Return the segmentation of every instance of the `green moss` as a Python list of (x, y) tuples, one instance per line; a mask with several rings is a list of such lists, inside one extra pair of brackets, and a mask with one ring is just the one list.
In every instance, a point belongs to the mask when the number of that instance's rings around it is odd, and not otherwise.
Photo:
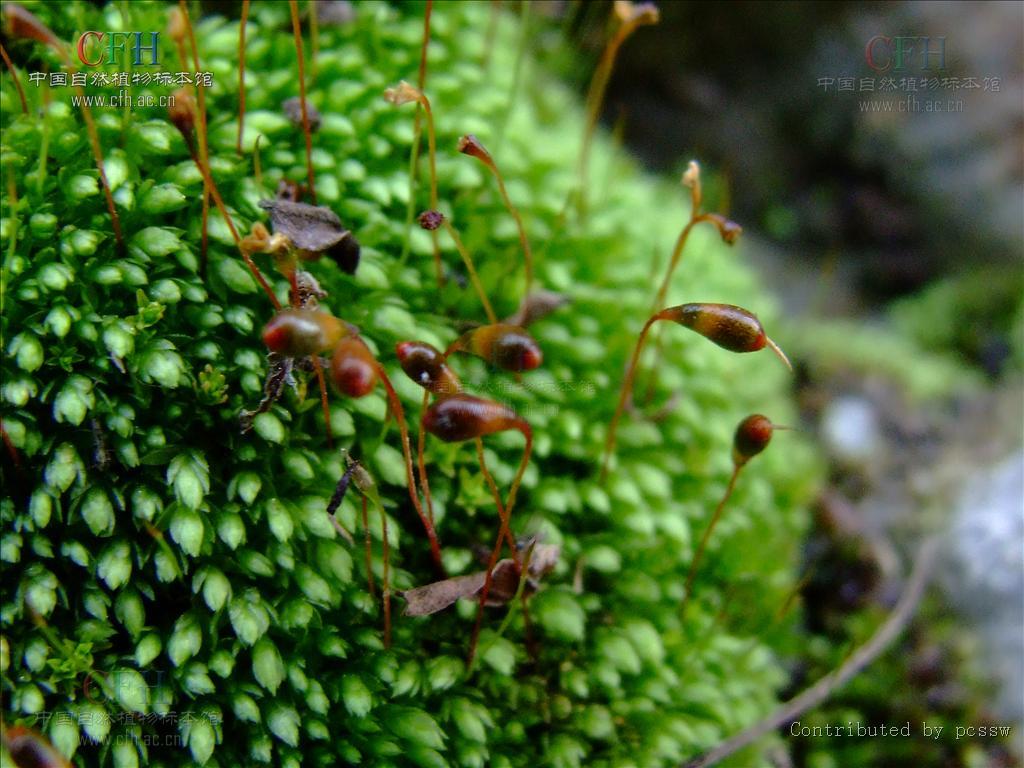
[[(601, 136), (594, 147), (590, 220), (561, 222), (582, 129), (582, 108), (544, 61), (565, 59), (561, 47), (528, 61), (518, 99), (510, 105), (518, 25), (503, 16), (488, 70), (481, 67), (489, 5), (440, 3), (435, 12), (428, 87), (437, 117), (441, 198), (474, 255), (499, 315), (515, 310), (523, 283), (516, 235), (488, 176), (453, 149), (458, 135), (475, 132), (499, 160), (534, 242), (540, 283), (571, 295), (573, 304), (533, 326), (546, 360), (522, 385), (467, 358), (456, 363), (470, 391), (510, 401), (532, 424), (538, 441), (515, 515), (516, 532), (540, 531), (563, 548), (560, 563), (532, 603), (539, 660), (529, 662), (521, 615), (497, 638), (500, 611), (490, 613), (473, 675), (462, 669), (475, 605), (420, 619), (396, 618), (393, 648), (383, 650), (379, 606), (368, 597), (361, 550), (337, 538), (322, 512), (344, 465), (339, 451), (328, 450), (317, 400), (291, 393), (242, 436), (237, 416), (259, 400), (267, 364), (258, 331), (271, 309), (243, 271), (220, 217), (212, 215), (209, 272), (199, 275), (201, 182), (178, 135), (157, 109), (95, 110), (128, 246), (120, 256), (70, 89), (54, 89), (42, 117), (43, 89), (25, 82), (34, 114), (21, 116), (9, 75), (3, 76), (3, 420), (24, 471), (5, 467), (3, 604), (5, 721), (34, 722), (81, 765), (278, 764), (668, 766), (735, 732), (770, 709), (785, 678), (780, 661), (793, 639), (793, 620), (773, 621), (790, 590), (806, 501), (815, 484), (810, 449), (789, 433), (747, 469), (703, 563), (695, 597), (681, 616), (680, 599), (694, 544), (729, 479), (731, 431), (752, 410), (792, 422), (785, 372), (769, 355), (733, 356), (680, 329), (668, 328), (657, 402), (679, 391), (682, 399), (662, 423), (626, 418), (610, 483), (600, 487), (595, 470), (626, 358), (653, 295), (652, 254), (666, 254), (684, 218), (684, 196), (676, 183), (649, 178)], [(310, 98), (325, 117), (314, 143), (319, 199), (338, 213), (363, 244), (363, 262), (354, 278), (325, 261), (312, 264), (333, 312), (356, 324), (389, 370), (413, 421), (421, 393), (396, 367), (393, 344), (408, 337), (449, 343), (463, 320), (483, 320), (475, 295), (452, 280), (437, 294), (429, 236), (405, 230), (412, 110), (384, 103), (382, 88), (415, 76), (422, 25), (420, 10), (361, 2), (354, 25), (323, 29)], [(280, 116), (280, 103), (295, 94), (295, 64), (284, 4), (254, 4), (249, 36), (246, 148), (260, 139), (264, 186), (253, 179), (251, 155), (236, 156), (237, 23), (212, 16), (197, 25), (203, 66), (215, 74), (208, 108), (214, 172), (225, 200), (244, 230), (264, 215), (256, 205), (283, 178), (304, 179), (303, 138)], [(389, 518), (396, 589), (432, 579), (427, 544), (408, 502), (396, 436), (377, 393), (359, 401), (332, 398), (335, 438), (365, 462), (380, 484)], [(430, 441), (428, 459), (446, 563), (455, 571), (472, 570), (471, 546), (493, 540), (497, 520), (470, 448)], [(736, 250), (698, 229), (679, 271), (670, 300), (724, 301), (748, 306), (771, 327), (778, 313)], [(35, 8), (65, 40), (81, 29), (164, 29), (166, 6), (72, 4)], [(522, 442), (515, 435), (487, 438), (487, 460), (503, 488), (514, 474)], [(52, 54), (19, 42), (13, 53), (33, 71)], [(349, 530), (358, 529), (358, 509), (349, 497), (338, 515)], [(179, 70), (168, 40), (161, 70)], [(457, 273), (459, 260), (446, 245), (444, 262)], [(756, 748), (741, 758), (743, 765), (763, 763)], [(372, 531), (379, 582), (379, 531)]]

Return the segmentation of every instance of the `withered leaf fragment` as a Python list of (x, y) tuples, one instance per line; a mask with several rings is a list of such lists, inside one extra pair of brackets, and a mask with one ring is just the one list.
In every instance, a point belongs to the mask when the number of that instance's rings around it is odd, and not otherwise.
[(327, 253), (347, 274), (354, 274), (359, 263), (360, 247), (352, 233), (344, 228), (338, 216), (328, 208), (279, 198), (259, 201), (259, 206), (269, 212), (274, 232), (288, 237), (297, 249), (313, 254)]
[[(470, 598), (478, 595), (484, 584), (486, 571), (474, 573), (442, 580), (406, 591), (400, 595), (408, 602), (403, 614), (410, 616), (429, 615), (440, 611), (454, 604), (459, 598)], [(515, 593), (517, 582), (514, 560), (504, 558), (495, 566), (488, 598), (487, 605), (500, 605), (508, 602)]]
[[(302, 117), (301, 102), (299, 97), (292, 97), (282, 102), (282, 110), (295, 127), (299, 127), (303, 126)], [(321, 115), (315, 107), (307, 101), (306, 108), (310, 131), (314, 133), (318, 131), (321, 125)]]
[[(421, 616), (436, 613), (452, 605), (460, 598), (473, 598), (478, 596), (484, 584), (486, 570), (470, 574), (451, 578), (406, 591), (400, 595), (408, 602), (403, 614), (409, 616)], [(486, 605), (490, 607), (508, 604), (515, 596), (518, 587), (519, 577), (514, 560), (506, 558), (497, 563), (493, 572)], [(538, 580), (556, 565), (560, 551), (559, 545), (536, 545), (530, 558), (524, 594), (532, 594), (539, 586)]]
[(269, 212), (274, 232), (286, 235), (298, 249), (314, 252), (322, 252), (337, 244), (349, 234), (336, 214), (326, 207), (280, 199), (259, 200), (259, 206)]
[(295, 362), (293, 358), (282, 356), (271, 352), (268, 356), (269, 368), (264, 387), (264, 395), (256, 410), (242, 410), (239, 418), (242, 435), (249, 432), (253, 427), (255, 416), (268, 411), (281, 397), (285, 384), (293, 382), (292, 370)]

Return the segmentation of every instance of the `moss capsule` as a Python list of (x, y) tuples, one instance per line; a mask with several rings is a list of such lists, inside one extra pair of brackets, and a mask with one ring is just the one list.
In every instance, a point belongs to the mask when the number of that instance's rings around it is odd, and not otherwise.
[(771, 440), (775, 427), (767, 417), (759, 414), (754, 414), (743, 420), (737, 428), (734, 436), (733, 453), (733, 461), (737, 466), (741, 466), (758, 454), (765, 450)]
[(769, 345), (786, 365), (791, 368), (788, 360), (781, 350), (769, 339), (757, 317), (749, 311), (735, 305), (708, 303), (690, 303), (668, 308), (657, 314), (658, 319), (674, 321), (698, 333), (724, 349), (738, 353), (755, 352)]
[(265, 326), (262, 336), (264, 342), (271, 351), (291, 357), (303, 357), (320, 353), (335, 346), (347, 331), (345, 324), (340, 320), (325, 312), (306, 309), (286, 309), (276, 314)]
[(424, 426), (428, 431), (446, 442), (458, 442), (512, 429), (521, 430), (530, 430), (525, 421), (509, 407), (497, 402), (461, 393), (437, 401), (427, 411), (424, 417)]
[(543, 355), (539, 345), (525, 329), (519, 326), (497, 323), (476, 328), (466, 333), (453, 343), (447, 352), (462, 351), (480, 357), (497, 367), (507, 371), (520, 372), (536, 369), (542, 363)]
[(396, 354), (403, 370), (407, 376), (432, 394), (439, 396), (451, 395), (461, 391), (461, 384), (455, 372), (447, 365), (444, 354), (431, 345), (424, 342), (408, 341), (396, 344)]
[(335, 387), (342, 393), (351, 397), (358, 398), (369, 394), (375, 387), (378, 379), (376, 362), (366, 345), (357, 337), (349, 336), (340, 340), (335, 347), (331, 360), (330, 377)]

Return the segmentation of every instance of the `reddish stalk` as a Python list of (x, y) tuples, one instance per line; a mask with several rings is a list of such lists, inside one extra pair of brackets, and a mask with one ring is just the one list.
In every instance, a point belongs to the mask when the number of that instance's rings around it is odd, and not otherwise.
[[(427, 119), (428, 149), (430, 172), (430, 211), (436, 211), (438, 207), (438, 200), (436, 162), (436, 138), (433, 115), (429, 100), (423, 91), (412, 86), (405, 81), (401, 81), (396, 87), (385, 89), (384, 99), (397, 106), (413, 102), (422, 107)], [(436, 232), (432, 230), (431, 234), (434, 248), (434, 259), (437, 282), (439, 289), (444, 283), (444, 277), (441, 263), (439, 242)], [(425, 29), (425, 35), (429, 34), (429, 29)], [(415, 164), (410, 170), (415, 171)], [(414, 140), (418, 143), (418, 137)]]
[(307, 177), (310, 197), (313, 204), (317, 204), (314, 175), (311, 156), (312, 144), (306, 97), (305, 70), (301, 26), (297, 0), (289, 0), (290, 11), (298, 64), (300, 104), (306, 152)]
[(200, 160), (196, 152), (190, 149), (190, 153), (208, 188), (216, 206), (224, 219), (243, 259), (252, 274), (269, 298), (275, 310), (281, 311), (283, 307), (264, 277), (243, 246), (241, 238), (231, 218), (208, 169)]
[[(186, 0), (179, 0), (180, 14), (183, 30), (172, 34), (178, 44), (178, 53), (181, 58), (183, 69), (188, 67), (182, 38), (182, 31), (188, 37), (192, 54), (193, 65), (197, 73), (200, 67), (198, 49), (186, 2)], [(207, 269), (208, 257), (208, 235), (209, 201), (210, 191), (204, 180), (204, 185), (202, 205), (200, 270), (205, 279)], [(198, 130), (200, 156), (209, 169), (209, 161), (206, 126), (206, 114), (205, 89), (197, 83), (199, 129)]]
[[(413, 222), (416, 206), (415, 194), (416, 190), (417, 170), (422, 132), (422, 122), (421, 105), (417, 102), (416, 114), (414, 124), (414, 135), (410, 153), (408, 201), (406, 215), (406, 235), (400, 261), (403, 265), (410, 249), (410, 240), (409, 235)], [(430, 37), (430, 23), (433, 4), (432, 0), (428, 0), (425, 8), (424, 27), (417, 83), (419, 91), (423, 92), (425, 88), (427, 65), (427, 55)], [(439, 251), (436, 246), (435, 238), (435, 265), (439, 289), (442, 285), (444, 278), (443, 273), (440, 268)]]
[(239, 155), (243, 155), (242, 144), (244, 130), (245, 104), (246, 91), (245, 86), (245, 51), (246, 29), (250, 6), (250, 0), (243, 0), (242, 4), (239, 33), (239, 107), (238, 130), (236, 149)]
[[(526, 441), (520, 466), (511, 486), (495, 545), (492, 551), (482, 589), (467, 659), (467, 666), (472, 667), (483, 619), (483, 613), (489, 593), (494, 569), (499, 559), (504, 539), (511, 536), (510, 525), (511, 516), (515, 503), (517, 492), (529, 461), (532, 450), (532, 430), (527, 422), (521, 420), (516, 427), (523, 435)], [(513, 541), (512, 545), (515, 564), (520, 565), (518, 554)]]
[(470, 279), (487, 315), (490, 325), (498, 322), (497, 317), (488, 299), (475, 269), (472, 258), (455, 229), (445, 216), (442, 220), (442, 224), (452, 239), (468, 272)]
[(366, 496), (361, 496), (361, 509), (362, 523), (364, 531), (364, 551), (369, 593), (372, 599), (376, 599), (376, 591), (372, 568), (372, 548), (371, 535), (368, 522), (368, 502)]
[[(691, 190), (691, 207), (689, 219), (677, 239), (664, 276), (651, 308), (652, 313), (664, 306), (673, 275), (680, 261), (691, 231), (697, 224), (704, 222), (710, 223), (718, 228), (720, 236), (728, 243), (733, 243), (743, 229), (718, 214), (702, 212), (702, 191), (700, 167), (695, 161), (690, 161), (687, 169), (682, 178), (682, 184)], [(651, 375), (646, 392), (645, 398), (648, 402), (652, 399), (657, 380), (657, 369)], [(655, 338), (656, 359), (660, 357), (663, 339), (663, 335), (659, 331)]]
[(428, 517), (432, 525), (435, 523), (432, 498), (425, 463), (425, 437), (426, 431), (423, 419), (429, 403), (429, 389), (424, 391), (421, 410), (419, 430), (417, 442), (417, 463), (420, 479), (420, 484), (424, 494)]
[(684, 603), (690, 597), (693, 583), (698, 567), (712, 532), (719, 520), (725, 505), (732, 494), (739, 474), (745, 464), (739, 464), (734, 467), (725, 493), (716, 508), (709, 524), (705, 530), (697, 549), (690, 567), (686, 581), (685, 590), (683, 598)]
[(524, 296), (529, 296), (534, 278), (532, 252), (521, 216), (508, 195), (503, 177), (491, 155), (474, 135), (466, 135), (460, 139), (457, 147), (460, 152), (477, 158), (488, 168), (497, 180), (500, 195), (506, 208), (514, 220), (517, 228), (520, 244), (523, 254), (526, 278), (526, 287)]
[[(414, 165), (418, 160), (418, 156), (421, 133), (421, 105), (428, 119), (428, 156), (430, 168), (431, 209), (437, 209), (436, 142), (432, 113), (425, 92), (428, 52), (431, 33), (430, 28), (433, 5), (433, 0), (427, 0), (424, 16), (424, 28), (417, 83), (423, 101), (418, 103), (414, 127), (414, 144), (416, 148), (416, 154), (413, 161)], [(438, 286), (444, 285), (444, 278), (440, 256), (440, 247), (437, 234), (432, 232), (433, 255)]]
[(609, 464), (615, 445), (617, 428), (627, 400), (631, 392), (637, 366), (644, 342), (652, 325), (659, 319), (658, 315), (653, 315), (644, 325), (637, 341), (625, 375), (616, 409), (610, 423), (605, 445), (599, 482), (603, 483), (607, 477)]
[(325, 378), (322, 365), (318, 355), (312, 356), (314, 371), (317, 379), (320, 392), (322, 410), (325, 421), (327, 448), (333, 448), (333, 441), (330, 412)]
[(641, 25), (658, 23), (659, 13), (652, 3), (635, 4), (631, 3), (615, 3), (614, 14), (618, 23), (617, 29), (603, 51), (591, 81), (586, 100), (586, 122), (579, 160), (579, 180), (580, 186), (579, 209), (583, 215), (586, 211), (586, 195), (588, 183), (590, 150), (605, 94), (619, 49), (629, 36)]
[[(430, 202), (431, 210), (436, 210), (438, 206), (438, 190), (436, 166), (436, 137), (433, 116), (429, 101), (421, 91), (420, 103), (423, 105), (427, 120), (428, 146), (428, 154), (430, 174)], [(439, 239), (436, 230), (432, 232), (433, 256), (437, 281), (439, 286), (445, 284), (441, 261)]]
[(407, 482), (410, 498), (427, 534), (430, 544), (432, 558), (438, 571), (444, 576), (445, 572), (441, 558), (440, 545), (433, 524), (423, 510), (418, 494), (414, 476), (411, 450), (407, 424), (402, 406), (397, 394), (384, 368), (378, 361), (374, 360), (376, 371), (386, 391), (390, 407), (399, 426), (400, 436), (405, 463)]
[[(33, 14), (15, 3), (6, 3), (3, 7), (3, 13), (6, 18), (7, 26), (12, 37), (33, 39), (47, 45), (57, 52), (71, 75), (78, 74), (64, 45), (45, 24)], [(84, 89), (76, 85), (75, 90), (78, 97), (83, 119), (108, 210), (111, 216), (112, 227), (118, 247), (123, 249), (124, 245), (120, 221), (104, 167), (104, 160), (97, 129), (90, 108), (86, 102)]]
[(16, 70), (4, 46), (0, 43), (0, 56), (2, 56), (3, 60), (11, 74), (21, 105), (24, 114), (28, 114), (29, 112), (25, 95)]
[[(499, 519), (505, 516), (505, 507), (500, 495), (500, 492), (492, 476), (487, 467), (484, 455), (482, 438), (477, 437), (475, 441), (478, 460), (480, 464), (482, 474), (496, 504), (496, 507), (499, 515)], [(517, 564), (519, 563), (518, 549), (509, 523), (506, 527), (506, 541), (510, 549)]]
[(389, 557), (390, 553), (388, 537), (388, 529), (386, 515), (383, 505), (377, 503), (381, 521), (382, 545), (382, 594), (384, 621), (384, 648), (390, 648), (391, 642), (391, 597), (389, 567)]
[[(673, 274), (680, 260), (691, 230), (698, 223), (705, 219), (697, 214), (697, 207), (691, 209), (691, 217), (679, 235), (669, 261), (667, 269), (652, 306), (652, 312), (664, 305)], [(657, 382), (657, 368), (651, 374), (644, 397), (644, 401), (651, 402)], [(663, 344), (663, 334), (659, 332), (655, 337), (655, 355), (656, 359), (660, 357)]]

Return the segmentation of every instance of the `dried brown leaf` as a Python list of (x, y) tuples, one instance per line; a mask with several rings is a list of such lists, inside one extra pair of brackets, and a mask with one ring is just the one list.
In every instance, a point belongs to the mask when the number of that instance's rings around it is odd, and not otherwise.
[(337, 245), (350, 234), (343, 226), (338, 216), (331, 210), (323, 206), (316, 206), (284, 199), (259, 200), (259, 206), (269, 212), (274, 232), (286, 235), (297, 248), (312, 252), (323, 252)]

